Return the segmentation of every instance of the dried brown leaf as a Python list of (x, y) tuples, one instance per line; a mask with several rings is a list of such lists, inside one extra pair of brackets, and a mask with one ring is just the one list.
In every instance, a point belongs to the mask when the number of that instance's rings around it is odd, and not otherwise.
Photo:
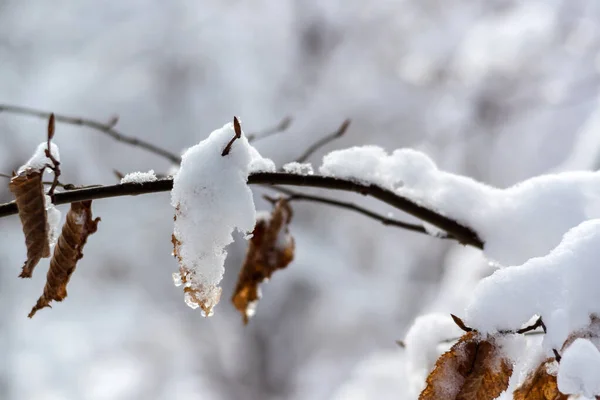
[(514, 391), (513, 396), (514, 400), (566, 400), (570, 397), (561, 393), (558, 389), (557, 380), (556, 376), (548, 372), (548, 367), (556, 360), (553, 358), (549, 358), (542, 362), (535, 371), (528, 376), (526, 380), (518, 389)]
[(468, 332), (447, 352), (439, 358), (434, 369), (427, 378), (426, 386), (420, 395), (419, 400), (447, 399), (452, 400), (481, 400), (494, 399), (500, 395), (508, 386), (509, 379), (512, 373), (512, 365), (507, 359), (503, 357), (493, 338), (489, 340), (482, 340), (476, 332)]
[(89, 236), (97, 231), (97, 225), (101, 218), (92, 219), (91, 201), (73, 202), (68, 213), (51, 260), (46, 282), (43, 293), (29, 314), (29, 318), (33, 317), (38, 310), (45, 307), (50, 307), (49, 303), (52, 301), (62, 301), (67, 295), (66, 287), (76, 267), (77, 263), (83, 256), (82, 250)]
[(279, 199), (276, 204), (271, 216), (268, 220), (262, 219), (257, 221), (248, 249), (247, 254), (239, 275), (237, 284), (232, 297), (232, 301), (237, 310), (242, 314), (243, 322), (247, 324), (260, 297), (259, 286), (265, 279), (269, 279), (276, 270), (285, 268), (294, 258), (295, 243), (289, 232), (288, 225), (291, 220), (292, 212), (291, 208), (285, 199)]
[(9, 183), (9, 188), (15, 196), (19, 215), (24, 233), (27, 250), (27, 259), (24, 264), (20, 277), (25, 278), (31, 277), (35, 267), (39, 262), (41, 258), (46, 258), (50, 256), (50, 248), (48, 236), (49, 230), (45, 205), (44, 190), (42, 179), (43, 171), (28, 169), (18, 175), (14, 176)]

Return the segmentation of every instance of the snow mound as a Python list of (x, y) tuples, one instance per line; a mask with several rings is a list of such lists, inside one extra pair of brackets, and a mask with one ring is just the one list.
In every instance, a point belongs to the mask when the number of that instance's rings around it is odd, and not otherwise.
[(232, 233), (237, 230), (245, 234), (254, 230), (256, 214), (251, 190), (246, 184), (252, 165), (268, 165), (270, 160), (265, 161), (249, 143), (244, 135), (233, 142), (230, 153), (222, 157), (222, 151), (235, 135), (233, 124), (229, 123), (211, 133), (208, 138), (187, 150), (183, 155), (180, 169), (174, 177), (173, 188), (171, 194), (171, 203), (175, 210), (175, 218), (173, 238), (176, 254), (180, 263), (180, 272), (173, 275), (175, 283), (184, 284), (184, 288), (186, 303), (193, 308), (201, 307), (205, 316), (212, 315), (212, 309), (219, 301), (221, 289), (218, 285), (222, 279), (224, 271), (224, 264), (227, 253), (225, 247), (233, 241)]

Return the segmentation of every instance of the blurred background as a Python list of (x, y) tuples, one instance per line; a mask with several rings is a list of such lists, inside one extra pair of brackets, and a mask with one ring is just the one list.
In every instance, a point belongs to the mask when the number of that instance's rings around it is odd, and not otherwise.
[[(345, 118), (353, 119), (347, 134), (310, 159), (317, 167), (326, 151), (355, 145), (374, 144), (387, 148), (412, 147), (427, 153), (440, 167), (502, 188), (542, 173), (579, 169), (596, 169), (600, 162), (600, 109), (598, 103), (600, 56), (600, 3), (594, 0), (370, 0), (258, 0), (84, 1), (0, 0), (0, 103), (14, 104), (103, 121), (119, 115), (118, 129), (178, 153), (206, 137), (210, 131), (239, 116), (247, 133), (270, 127), (289, 114), (295, 120), (286, 132), (255, 143), (258, 150), (280, 166), (298, 156), (310, 143), (336, 129)], [(411, 383), (406, 369), (420, 357), (397, 345), (418, 315), (433, 312), (461, 314), (473, 285), (493, 270), (478, 251), (383, 225), (351, 212), (310, 203), (296, 204), (292, 232), (296, 238), (297, 260), (262, 287), (263, 297), (255, 316), (246, 328), (229, 301), (247, 244), (241, 239), (230, 247), (222, 300), (209, 320), (184, 304), (181, 289), (173, 286), (170, 274), (178, 269), (171, 255), (172, 210), (168, 193), (95, 201), (94, 213), (102, 218), (98, 233), (91, 237), (69, 287), (69, 298), (29, 320), (27, 314), (43, 290), (48, 261), (41, 261), (31, 281), (16, 278), (27, 253), (17, 216), (0, 219), (0, 398), (8, 400), (109, 399), (415, 399), (419, 383)], [(173, 167), (167, 161), (87, 128), (58, 124), (55, 141), (61, 149), (62, 181), (78, 184), (115, 184), (114, 170), (167, 172)], [(37, 144), (44, 140), (46, 120), (0, 112), (0, 172), (8, 173), (26, 161)], [(385, 213), (393, 211), (377, 202), (355, 196), (332, 193)], [(257, 208), (270, 208), (261, 198), (265, 189), (255, 187)], [(7, 188), (0, 190), (1, 202), (13, 199)], [(396, 218), (411, 219), (394, 211)]]

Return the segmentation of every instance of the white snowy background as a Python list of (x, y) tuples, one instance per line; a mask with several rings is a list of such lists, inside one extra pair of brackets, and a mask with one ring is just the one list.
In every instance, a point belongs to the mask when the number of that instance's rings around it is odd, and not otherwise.
[[(0, 101), (107, 121), (118, 113), (120, 130), (178, 152), (198, 142), (237, 114), (248, 132), (272, 125), (288, 114), (295, 118), (288, 132), (257, 143), (260, 152), (280, 165), (291, 160), (311, 142), (335, 129), (346, 117), (353, 120), (347, 135), (313, 157), (317, 167), (327, 150), (372, 143), (386, 148), (413, 147), (429, 155), (439, 167), (502, 188), (544, 172), (598, 168), (600, 160), (600, 108), (597, 102), (600, 62), (600, 5), (596, 0), (486, 1), (397, 0), (161, 1), (32, 1), (0, 0)], [(431, 344), (460, 333), (437, 317), (414, 318), (432, 312), (463, 314), (476, 282), (494, 271), (479, 251), (388, 227), (350, 212), (298, 203), (292, 229), (296, 238), (297, 260), (263, 287), (264, 297), (251, 323), (244, 328), (239, 315), (228, 302), (247, 243), (240, 239), (230, 247), (222, 300), (209, 320), (187, 307), (170, 279), (177, 266), (171, 255), (172, 210), (168, 193), (95, 201), (93, 211), (104, 219), (90, 239), (63, 303), (42, 311), (31, 320), (25, 318), (43, 288), (47, 261), (39, 264), (31, 281), (16, 278), (26, 254), (18, 217), (0, 219), (0, 399), (56, 400), (61, 399), (413, 399), (437, 354)], [(171, 165), (154, 155), (115, 142), (89, 129), (58, 124), (56, 134), (66, 183), (117, 183), (112, 171), (167, 171)], [(0, 172), (9, 172), (24, 163), (44, 136), (45, 121), (2, 113), (0, 117)], [(384, 212), (391, 211), (379, 202), (343, 195)], [(395, 345), (413, 325), (404, 350)], [(255, 187), (257, 207), (267, 207)], [(9, 190), (2, 190), (0, 201), (11, 201)]]

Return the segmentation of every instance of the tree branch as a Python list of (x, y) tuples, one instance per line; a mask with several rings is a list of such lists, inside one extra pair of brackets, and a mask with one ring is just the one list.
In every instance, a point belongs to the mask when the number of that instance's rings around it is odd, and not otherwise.
[(324, 146), (336, 139), (344, 135), (348, 128), (350, 124), (350, 119), (346, 119), (334, 132), (318, 140), (307, 148), (305, 152), (298, 157), (295, 161), (299, 163), (302, 163), (309, 159), (314, 153)]
[[(116, 119), (108, 123), (103, 123), (93, 120), (76, 117), (54, 114), (55, 121), (73, 125), (89, 127), (105, 134), (117, 141), (138, 147), (167, 159), (172, 163), (179, 164), (181, 160), (180, 156), (167, 150), (137, 138), (128, 136), (121, 133), (114, 128), (118, 120)], [(35, 109), (24, 107), (4, 104), (0, 104), (0, 112), (7, 112), (15, 114), (31, 116), (48, 119), (52, 113)]]
[[(471, 229), (450, 218), (416, 203), (412, 200), (380, 187), (372, 184), (365, 184), (349, 180), (332, 177), (316, 175), (301, 175), (278, 172), (263, 172), (251, 174), (248, 179), (248, 184), (284, 185), (319, 188), (352, 192), (371, 196), (389, 205), (403, 211), (448, 233), (461, 243), (483, 249), (485, 242)], [(173, 182), (171, 178), (149, 182), (137, 183), (128, 183), (72, 190), (55, 194), (55, 204), (65, 204), (78, 201), (91, 200), (121, 196), (136, 195), (168, 191), (172, 189)], [(0, 205), (0, 217), (17, 214), (17, 207), (15, 201)]]
[(291, 124), (293, 120), (291, 116), (286, 116), (276, 125), (263, 130), (246, 134), (246, 137), (249, 142), (266, 138), (276, 134), (281, 133), (288, 129)]
[[(290, 202), (293, 201), (303, 201), (314, 202), (351, 210), (380, 222), (384, 225), (388, 226), (392, 226), (419, 233), (431, 236), (423, 226), (418, 224), (413, 224), (387, 217), (379, 214), (353, 203), (340, 201), (328, 198), (300, 193), (288, 189), (277, 187), (272, 187), (271, 189), (286, 195), (285, 199)], [(442, 236), (435, 236), (442, 239), (455, 239), (451, 236), (446, 235)]]

